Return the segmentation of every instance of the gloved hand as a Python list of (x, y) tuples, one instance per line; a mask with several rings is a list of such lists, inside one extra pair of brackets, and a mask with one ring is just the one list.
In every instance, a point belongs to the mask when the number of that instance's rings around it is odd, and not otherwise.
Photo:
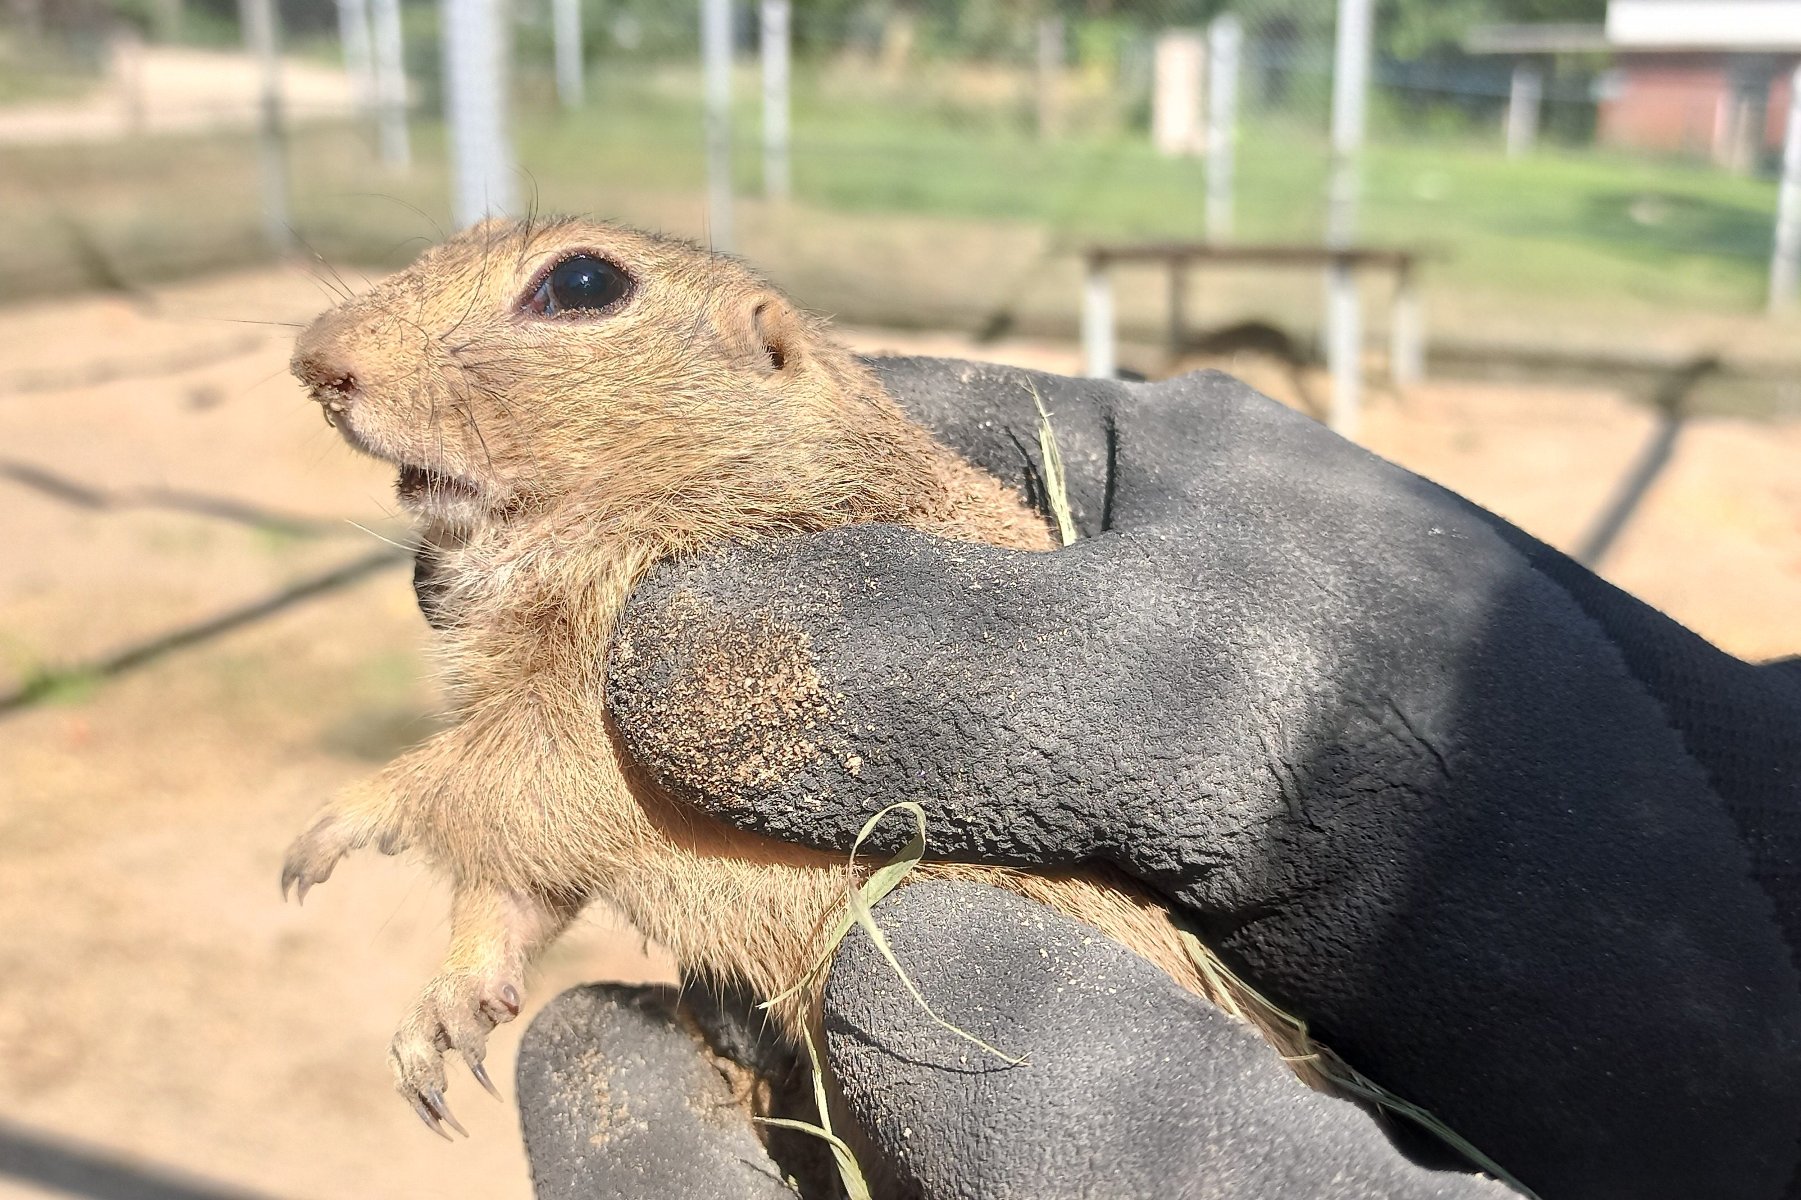
[[(894, 359), (877, 364), (902, 404), (971, 459), (1042, 500), (1032, 383), (1052, 412), (1084, 541), (1054, 554), (1016, 554), (872, 525), (667, 563), (639, 587), (623, 623), (639, 653), (609, 684), (625, 744), (659, 782), (724, 820), (790, 840), (844, 850), (867, 815), (899, 799), (926, 805), (932, 855), (1026, 864), (1110, 861), (1161, 890), (1235, 970), (1371, 1079), (1428, 1110), (1548, 1200), (1696, 1196), (1774, 1200), (1795, 1187), (1801, 1144), (1801, 689), (1795, 672), (1734, 661), (1506, 523), (1215, 373), (1146, 386), (1080, 381), (960, 363)], [(704, 689), (760, 683), (696, 673), (770, 618), (805, 634), (832, 716), (794, 732), (818, 751), (798, 768), (757, 757), (782, 732), (705, 723), (724, 710), (769, 716), (767, 704), (721, 704)], [(894, 1088), (929, 1086), (898, 1066)]]
[[(859, 1164), (878, 1197), (1166, 1200), (1495, 1200), (1513, 1194), (1492, 1181), (1425, 1170), (1402, 1159), (1360, 1109), (1306, 1089), (1252, 1031), (1180, 989), (1148, 963), (1078, 923), (1011, 895), (971, 884), (929, 882), (902, 888), (876, 908), (894, 953), (939, 1012), (1022, 1062), (1003, 1062), (929, 1020), (860, 929), (848, 936), (833, 964), (825, 1004), (826, 1055), (844, 1108), (863, 1132)], [(782, 1114), (812, 1122), (818, 1118), (796, 1095), (811, 1085), (756, 1035), (761, 1024), (744, 999), (722, 1001), (701, 988), (685, 991), (612, 985), (571, 989), (536, 1017), (522, 1044), (517, 1091), (538, 1200), (744, 1200), (789, 1194), (781, 1182), (798, 1169), (803, 1197), (835, 1195), (817, 1144), (782, 1133), (765, 1154), (729, 1078), (739, 1063), (774, 1081)]]

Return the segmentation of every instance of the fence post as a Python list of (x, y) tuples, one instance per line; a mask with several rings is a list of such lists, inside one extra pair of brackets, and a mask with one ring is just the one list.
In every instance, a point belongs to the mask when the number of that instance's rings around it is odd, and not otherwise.
[(553, 31), (556, 86), (559, 102), (565, 110), (581, 109), (584, 102), (584, 54), (580, 0), (553, 0)]
[(345, 69), (351, 80), (357, 108), (361, 113), (370, 114), (375, 108), (377, 95), (371, 44), (368, 0), (337, 0), (341, 48)]
[(1543, 71), (1538, 65), (1524, 60), (1515, 63), (1512, 71), (1505, 129), (1506, 151), (1508, 157), (1517, 158), (1529, 153), (1535, 144), (1539, 124), (1543, 85)]
[(239, 0), (239, 14), (248, 48), (259, 62), (259, 153), (265, 235), (274, 252), (285, 255), (294, 248), (294, 236), (290, 219), (290, 199), (283, 116), (278, 20), (273, 0)]
[[(1372, 0), (1339, 0), (1335, 46), (1331, 134), (1332, 164), (1329, 183), (1327, 243), (1333, 249), (1347, 250), (1355, 240), (1360, 186), (1360, 156), (1364, 137), (1371, 38)], [(1333, 383), (1329, 425), (1345, 437), (1356, 437), (1360, 419), (1361, 389), (1361, 315), (1355, 267), (1348, 256), (1335, 256), (1328, 271), (1326, 316), (1328, 364)]]
[(1206, 234), (1209, 241), (1223, 241), (1232, 238), (1234, 221), (1234, 188), (1238, 83), (1242, 41), (1242, 25), (1236, 14), (1226, 13), (1214, 18), (1208, 29), (1208, 86), (1206, 155)]
[(762, 68), (762, 107), (765, 195), (774, 200), (786, 200), (791, 193), (790, 136), (791, 90), (790, 60), (791, 26), (791, 0), (762, 0), (760, 8), (760, 52)]
[(391, 169), (404, 170), (410, 167), (411, 157), (408, 124), (408, 87), (404, 61), (404, 45), (399, 0), (374, 0), (375, 92), (379, 113), (378, 138), (382, 162)]
[(1172, 157), (1191, 156), (1204, 149), (1205, 133), (1201, 123), (1206, 59), (1206, 47), (1203, 35), (1189, 29), (1167, 29), (1158, 34), (1155, 44), (1153, 70), (1152, 141), (1159, 154)]
[(707, 157), (709, 242), (715, 250), (730, 251), (733, 247), (733, 192), (731, 170), (732, 0), (701, 0), (701, 47), (705, 80), (705, 134)]
[(1801, 66), (1797, 66), (1791, 74), (1789, 82), (1789, 100), (1782, 172), (1769, 278), (1769, 309), (1774, 312), (1790, 307), (1794, 302), (1798, 279), (1801, 275)]
[(514, 169), (506, 119), (505, 72), (510, 37), (497, 0), (443, 0), (441, 9), (446, 113), (450, 127), (453, 176), (453, 213), (459, 226), (471, 225), (490, 215), (504, 215), (514, 209)]
[(1113, 297), (1108, 267), (1104, 259), (1092, 253), (1087, 257), (1081, 322), (1084, 365), (1084, 373), (1088, 378), (1114, 379), (1117, 370)]

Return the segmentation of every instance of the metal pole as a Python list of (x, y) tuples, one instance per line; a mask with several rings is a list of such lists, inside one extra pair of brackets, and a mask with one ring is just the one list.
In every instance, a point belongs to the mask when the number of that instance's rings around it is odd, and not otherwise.
[(1332, 172), (1329, 197), (1328, 242), (1334, 245), (1345, 245), (1355, 239), (1360, 182), (1360, 157), (1365, 133), (1371, 38), (1372, 0), (1339, 0), (1335, 48), (1331, 126)]
[(404, 170), (410, 167), (411, 157), (408, 124), (408, 89), (405, 69), (400, 0), (374, 0), (375, 86), (379, 110), (378, 139), (382, 162), (391, 169)]
[(1065, 27), (1061, 17), (1049, 16), (1040, 19), (1037, 27), (1036, 100), (1038, 135), (1043, 141), (1055, 137), (1059, 131), (1059, 117), (1058, 90), (1064, 64), (1065, 48)]
[(1229, 240), (1233, 233), (1233, 213), (1238, 81), (1242, 42), (1242, 24), (1235, 14), (1227, 13), (1215, 18), (1208, 28), (1208, 57), (1207, 77), (1209, 92), (1207, 108), (1206, 230), (1209, 241)]
[(1505, 132), (1507, 157), (1517, 158), (1531, 151), (1535, 143), (1539, 124), (1543, 85), (1543, 72), (1539, 66), (1522, 60), (1515, 64), (1512, 72)]
[(503, 215), (515, 209), (515, 182), (512, 152), (507, 130), (504, 80), (508, 34), (497, 0), (442, 0), (441, 16), (444, 59), (446, 113), (451, 129), (451, 154), (453, 173), (453, 212), (458, 225), (471, 225), (491, 215)]
[(366, 114), (372, 112), (376, 103), (376, 91), (367, 0), (337, 0), (342, 55), (346, 71), (351, 80), (358, 110)]
[(729, 252), (733, 247), (733, 193), (731, 171), (731, 140), (732, 0), (701, 0), (701, 45), (705, 83), (705, 130), (707, 157), (709, 240), (713, 248)]
[(1083, 296), (1082, 321), (1082, 338), (1085, 375), (1092, 378), (1112, 379), (1116, 374), (1115, 323), (1113, 297), (1108, 269), (1102, 261), (1091, 257), (1087, 262)]
[[(1360, 183), (1360, 157), (1365, 131), (1373, 0), (1339, 0), (1335, 49), (1331, 132), (1332, 165), (1329, 183), (1327, 241), (1333, 248), (1347, 248), (1355, 241)], [(1355, 270), (1348, 259), (1336, 258), (1328, 272), (1326, 313), (1328, 362), (1333, 386), (1330, 427), (1347, 437), (1356, 437), (1360, 416), (1360, 383), (1361, 318)]]
[(762, 0), (760, 8), (760, 49), (762, 68), (762, 108), (765, 194), (771, 199), (785, 201), (791, 194), (790, 136), (790, 28), (791, 0)]
[(1414, 267), (1410, 262), (1405, 262), (1397, 269), (1391, 314), (1390, 345), (1390, 380), (1399, 391), (1417, 385), (1424, 378), (1425, 360), (1423, 309)]
[(580, 0), (553, 0), (553, 25), (556, 85), (559, 102), (567, 110), (580, 109), (584, 102), (584, 61), (582, 23)]
[(265, 234), (270, 247), (279, 254), (288, 254), (295, 246), (290, 217), (290, 199), (283, 118), (277, 18), (273, 0), (239, 0), (240, 19), (248, 48), (260, 64), (259, 160), (262, 185)]
[(1793, 305), (1798, 280), (1801, 276), (1801, 65), (1791, 73), (1789, 84), (1790, 91), (1783, 163), (1769, 280), (1769, 307), (1773, 312)]

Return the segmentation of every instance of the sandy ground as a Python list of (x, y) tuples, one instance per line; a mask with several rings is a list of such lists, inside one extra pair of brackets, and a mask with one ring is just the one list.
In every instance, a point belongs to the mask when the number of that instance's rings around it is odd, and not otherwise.
[[(6, 106), (0, 113), (0, 143), (31, 144), (113, 140), (133, 136), (225, 128), (254, 129), (259, 115), (261, 75), (257, 61), (246, 53), (154, 45), (119, 38), (111, 47), (105, 75), (91, 92), (81, 97)], [(351, 117), (358, 109), (354, 83), (345, 71), (294, 58), (283, 58), (280, 70), (284, 111), (290, 120)]]
[[(453, 1098), (474, 1139), (448, 1147), (425, 1132), (389, 1091), (383, 1055), (388, 1034), (443, 945), (445, 894), (406, 862), (355, 860), (301, 909), (278, 903), (275, 880), (282, 847), (315, 806), (431, 727), (434, 694), (404, 572), (396, 568), (105, 684), (66, 687), (52, 702), (0, 719), (0, 1196), (528, 1196), (512, 1112), (459, 1081)], [(368, 553), (394, 532), (387, 471), (347, 452), (283, 373), (291, 329), (326, 303), (320, 286), (300, 273), (224, 277), (163, 293), (155, 312), (104, 297), (0, 312), (0, 694), (40, 667), (115, 651)], [(1801, 424), (1693, 421), (1604, 570), (1734, 652), (1767, 657), (1801, 648)], [(1651, 415), (1610, 391), (1439, 383), (1371, 403), (1365, 441), (1566, 546), (1581, 538), (1655, 430)], [(533, 1004), (580, 978), (662, 978), (664, 966), (633, 937), (594, 917), (559, 945), (535, 981)], [(304, 520), (276, 531), (168, 508), (171, 488)], [(135, 496), (139, 505), (108, 511), (54, 497), (21, 466)], [(1002, 343), (982, 355), (1070, 371), (1075, 353), (1061, 344)], [(849, 331), (862, 347), (969, 355), (958, 340)], [(494, 1038), (495, 1078), (509, 1080), (516, 1032)], [(1278, 391), (1285, 378), (1250, 358), (1236, 368)]]

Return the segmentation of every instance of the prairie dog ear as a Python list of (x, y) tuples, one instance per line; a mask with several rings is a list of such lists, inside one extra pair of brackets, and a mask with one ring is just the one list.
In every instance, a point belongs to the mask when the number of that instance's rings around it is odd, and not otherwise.
[(801, 349), (801, 318), (784, 298), (771, 292), (761, 292), (735, 302), (721, 315), (719, 331), (728, 354), (750, 367), (771, 374), (792, 370), (797, 365)]

